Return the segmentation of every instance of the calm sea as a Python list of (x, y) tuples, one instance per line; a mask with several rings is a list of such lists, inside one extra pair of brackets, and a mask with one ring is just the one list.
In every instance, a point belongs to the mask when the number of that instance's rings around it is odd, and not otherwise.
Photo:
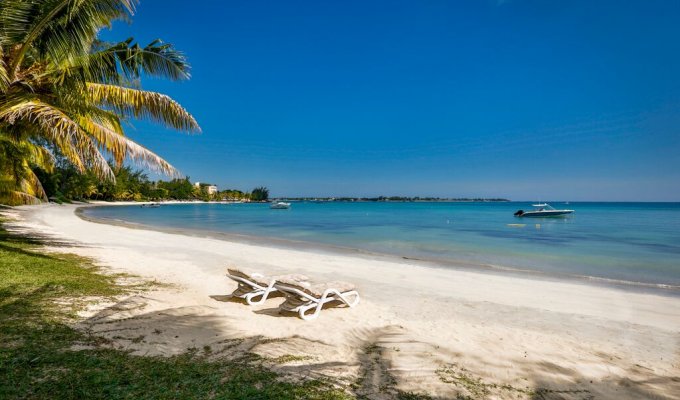
[(444, 261), (463, 261), (474, 264), (535, 271), (557, 275), (585, 276), (658, 285), (680, 286), (680, 203), (551, 203), (556, 208), (576, 209), (575, 215), (564, 218), (517, 218), (512, 215), (518, 209), (530, 209), (530, 203), (389, 203), (295, 202), (290, 210), (271, 210), (267, 204), (188, 204), (166, 205), (159, 208), (142, 208), (138, 206), (97, 207), (85, 209), (85, 214), (92, 217), (124, 221), (151, 226), (231, 233), (334, 245), (399, 256)]

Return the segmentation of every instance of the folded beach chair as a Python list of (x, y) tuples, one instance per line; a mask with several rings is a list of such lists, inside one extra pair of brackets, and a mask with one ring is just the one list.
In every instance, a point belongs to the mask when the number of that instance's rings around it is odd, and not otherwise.
[[(245, 299), (249, 305), (254, 305), (262, 303), (267, 299), (270, 293), (278, 291), (275, 287), (276, 282), (281, 279), (294, 283), (302, 281), (307, 281), (309, 278), (303, 275), (297, 274), (293, 274), (277, 276), (266, 276), (260, 273), (254, 272), (250, 272), (234, 268), (228, 268), (228, 272), (227, 276), (238, 283), (238, 287), (232, 294), (232, 296)], [(254, 299), (261, 296), (259, 300)]]
[[(311, 320), (316, 318), (319, 314), (324, 304), (335, 302), (351, 307), (355, 306), (359, 303), (360, 297), (353, 284), (342, 282), (332, 282), (320, 284), (313, 284), (303, 281), (296, 281), (285, 279), (281, 279), (275, 284), (275, 288), (284, 293), (286, 300), (278, 307), (282, 310), (290, 312), (297, 312), (303, 320)], [(306, 312), (312, 310), (311, 314)]]

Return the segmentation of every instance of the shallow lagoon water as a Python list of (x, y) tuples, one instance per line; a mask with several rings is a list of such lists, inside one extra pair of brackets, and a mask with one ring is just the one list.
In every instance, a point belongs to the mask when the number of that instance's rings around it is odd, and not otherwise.
[(389, 202), (297, 202), (288, 210), (270, 210), (268, 204), (175, 204), (154, 208), (135, 206), (95, 207), (83, 210), (87, 216), (167, 228), (203, 230), (326, 244), (406, 257), (446, 261), (459, 261), (562, 275), (585, 276), (647, 284), (680, 286), (680, 203), (551, 203), (556, 208), (568, 208), (576, 210), (574, 215), (562, 218), (517, 218), (512, 215), (518, 209), (531, 209), (530, 203), (475, 203), (423, 202), (411, 203)]

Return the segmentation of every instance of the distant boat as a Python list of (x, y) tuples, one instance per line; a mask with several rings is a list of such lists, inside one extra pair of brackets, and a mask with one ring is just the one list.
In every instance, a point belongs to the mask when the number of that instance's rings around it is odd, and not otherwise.
[(546, 203), (540, 203), (538, 204), (533, 204), (534, 210), (529, 211), (519, 210), (513, 214), (518, 217), (549, 217), (562, 216), (572, 214), (574, 210), (563, 209), (559, 210), (552, 207)]
[(161, 206), (161, 204), (159, 203), (151, 203), (147, 204), (142, 204), (141, 207), (144, 208), (157, 208)]
[(276, 203), (272, 203), (270, 206), (271, 209), (289, 209), (291, 205), (291, 203), (281, 202), (274, 202)]

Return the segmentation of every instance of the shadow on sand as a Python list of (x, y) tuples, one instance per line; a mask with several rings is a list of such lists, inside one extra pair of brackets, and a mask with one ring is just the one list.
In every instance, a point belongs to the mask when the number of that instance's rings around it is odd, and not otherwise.
[[(514, 360), (514, 375), (519, 371), (531, 371), (515, 378), (502, 380), (486, 375), (483, 368), (470, 366), (492, 365), (494, 360), (477, 360), (446, 349), (410, 339), (407, 332), (401, 327), (387, 326), (377, 330), (356, 332), (353, 347), (355, 356), (347, 358), (319, 357), (337, 351), (331, 344), (298, 336), (272, 339), (264, 335), (246, 336), (235, 327), (235, 320), (215, 313), (211, 307), (201, 306), (158, 309), (150, 312), (142, 312), (150, 300), (142, 296), (133, 296), (102, 309), (79, 324), (78, 328), (103, 339), (101, 343), (114, 348), (129, 351), (141, 356), (168, 356), (197, 351), (209, 359), (227, 361), (248, 359), (265, 366), (293, 381), (321, 378), (331, 380), (359, 398), (372, 399), (578, 399), (672, 399), (680, 390), (680, 378), (658, 375), (651, 370), (636, 366), (622, 373), (597, 380), (581, 375), (578, 371), (545, 361), (537, 362)], [(274, 313), (270, 308), (256, 312), (266, 316)], [(608, 356), (602, 353), (601, 362), (606, 366)], [(631, 380), (622, 376), (635, 376), (641, 379)], [(225, 296), (219, 300), (236, 301)]]

